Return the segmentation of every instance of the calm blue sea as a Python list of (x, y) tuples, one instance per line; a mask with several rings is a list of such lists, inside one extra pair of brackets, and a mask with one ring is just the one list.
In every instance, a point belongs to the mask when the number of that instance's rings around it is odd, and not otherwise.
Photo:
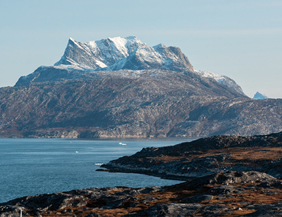
[(79, 140), (57, 139), (0, 139), (0, 203), (19, 197), (23, 196), (57, 192), (83, 188), (96, 187), (122, 186), (137, 187), (169, 185), (179, 183), (180, 181), (166, 180), (155, 177), (137, 174), (98, 172), (96, 169), (100, 168), (100, 164), (109, 162), (111, 160), (127, 155), (131, 155), (145, 147), (156, 147), (172, 145), (189, 140), (152, 140), (142, 141), (138, 140), (130, 141), (94, 140)]

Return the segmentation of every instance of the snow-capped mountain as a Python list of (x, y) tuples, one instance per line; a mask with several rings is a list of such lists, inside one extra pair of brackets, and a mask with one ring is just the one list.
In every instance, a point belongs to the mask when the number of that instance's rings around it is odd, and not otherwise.
[(167, 47), (162, 44), (157, 45), (153, 47), (149, 47), (134, 36), (124, 38), (118, 37), (104, 39), (96, 41), (91, 41), (86, 43), (78, 42), (71, 38), (70, 38), (66, 49), (63, 56), (61, 58), (54, 66), (68, 65), (71, 66), (76, 66), (87, 69), (94, 69), (98, 71), (103, 70), (111, 71), (125, 69), (137, 70), (148, 69), (164, 69), (176, 71), (180, 71), (184, 69), (192, 71), (194, 70), (188, 59), (181, 51), (178, 47)]
[(117, 74), (124, 77), (134, 75), (142, 76), (142, 74), (156, 74), (156, 70), (162, 71), (163, 70), (168, 71), (181, 72), (186, 71), (193, 72), (202, 77), (213, 79), (219, 83), (235, 90), (239, 93), (244, 95), (244, 94), (240, 86), (233, 80), (228, 77), (205, 71), (195, 70), (193, 68), (187, 57), (183, 54), (179, 48), (171, 46), (167, 47), (163, 44), (159, 44), (153, 47), (149, 47), (133, 35), (125, 38), (117, 37), (104, 39), (95, 41), (84, 42), (78, 42), (71, 38), (69, 40), (63, 56), (61, 58), (54, 66), (42, 66), (38, 68), (32, 73), (26, 76), (21, 77), (16, 84), (16, 86), (25, 85), (36, 82), (57, 81), (68, 79), (91, 79), (102, 76), (101, 72), (108, 72), (112, 74)]
[(246, 96), (238, 84), (228, 77), (209, 72), (194, 70), (187, 57), (177, 47), (167, 47), (162, 44), (150, 47), (143, 43), (135, 37), (121, 38), (117, 37), (84, 43), (70, 39), (62, 57), (54, 66), (41, 66), (32, 73), (19, 79), (15, 87), (1, 88), (0, 93), (0, 126), (1, 132), (0, 137), (7, 136), (29, 137), (114, 138), (187, 137), (199, 137), (218, 134), (249, 135), (267, 134), (281, 131), (282, 120), (276, 117), (281, 117), (282, 100), (253, 100)]
[(268, 97), (258, 92), (256, 92), (256, 93), (253, 98), (253, 99), (258, 100), (263, 99), (267, 99)]
[(235, 81), (230, 78), (226, 76), (221, 75), (210, 72), (198, 70), (194, 70), (194, 72), (202, 77), (211, 78), (215, 80), (219, 83), (223, 85), (227, 86), (235, 90), (243, 95), (245, 95), (242, 89)]

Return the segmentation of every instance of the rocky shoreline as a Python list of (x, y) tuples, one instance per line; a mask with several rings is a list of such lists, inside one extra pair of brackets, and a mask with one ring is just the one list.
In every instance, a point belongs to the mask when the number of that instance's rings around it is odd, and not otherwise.
[(172, 146), (160, 148), (146, 148), (131, 156), (126, 156), (108, 163), (100, 170), (141, 173), (158, 176), (165, 178), (186, 180), (178, 185), (158, 187), (131, 188), (122, 186), (116, 187), (83, 189), (57, 193), (22, 197), (0, 204), (0, 217), (18, 217), (21, 209), (23, 216), (68, 216), (72, 217), (81, 216), (89, 217), (98, 216), (168, 216), (282, 216), (282, 182), (281, 178), (282, 144), (282, 132), (265, 136), (242, 137), (230, 136), (214, 136)]
[(68, 216), (72, 217), (79, 216), (95, 217), (100, 216), (168, 216), (270, 216), (282, 216), (282, 181), (264, 173), (253, 171), (246, 172), (230, 172), (218, 173), (196, 179), (172, 186), (136, 188), (120, 187), (100, 188), (93, 188), (76, 190), (51, 194), (46, 194), (24, 197), (0, 204), (0, 217), (18, 217), (21, 209), (24, 216)]
[(281, 169), (282, 163), (282, 132), (263, 136), (242, 137), (234, 136), (216, 136), (200, 139), (190, 142), (183, 143), (173, 146), (157, 148), (153, 147), (145, 148), (131, 156), (125, 156), (101, 166), (112, 172), (120, 172), (139, 173), (157, 176), (168, 179), (189, 180), (195, 178), (220, 172), (231, 171), (249, 171), (253, 170), (267, 173), (277, 178), (282, 178), (282, 173)]

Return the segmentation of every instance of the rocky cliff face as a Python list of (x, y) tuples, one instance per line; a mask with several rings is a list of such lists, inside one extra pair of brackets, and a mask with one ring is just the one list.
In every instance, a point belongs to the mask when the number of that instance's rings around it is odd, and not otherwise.
[(53, 66), (42, 66), (29, 75), (21, 77), (14, 87), (0, 89), (0, 137), (42, 137), (85, 138), (135, 138), (158, 137), (198, 137), (219, 134), (250, 135), (277, 132), (281, 130), (282, 100), (275, 100), (269, 99), (256, 101), (248, 98), (243, 93), (239, 85), (229, 78), (211, 73), (194, 70), (187, 57), (177, 47), (167, 47), (161, 44), (150, 48), (135, 37), (122, 38), (118, 37), (83, 43), (70, 39), (63, 57)]

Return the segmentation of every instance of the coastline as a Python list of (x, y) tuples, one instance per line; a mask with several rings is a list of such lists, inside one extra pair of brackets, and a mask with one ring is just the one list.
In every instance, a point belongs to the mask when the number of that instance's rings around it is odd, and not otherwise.
[[(228, 136), (217, 136), (195, 140), (191, 142), (183, 143), (177, 145), (157, 148), (153, 147), (145, 148), (131, 156), (125, 156), (101, 166), (108, 168), (110, 172), (138, 172), (158, 176), (155, 172), (162, 167), (163, 178), (175, 178), (184, 177), (185, 182), (175, 185), (156, 187), (131, 188), (122, 186), (103, 188), (89, 188), (51, 194), (46, 194), (24, 197), (0, 204), (0, 217), (18, 215), (20, 208), (25, 216), (115, 216), (193, 216), (282, 216), (282, 183), (280, 170), (282, 162), (282, 132), (263, 136), (244, 137)], [(178, 177), (169, 177), (171, 171)], [(191, 176), (191, 170), (198, 171)], [(265, 171), (254, 171), (255, 169), (266, 170)], [(266, 166), (261, 167), (262, 163)]]
[(6, 217), (19, 216), (20, 211), (25, 216), (67, 216), (74, 217), (78, 216), (91, 217), (122, 216), (126, 217), (157, 216), (256, 216), (280, 216), (282, 213), (282, 202), (278, 202), (282, 200), (282, 181), (275, 178), (267, 174), (254, 171), (246, 172), (232, 172), (218, 173), (196, 179), (179, 184), (170, 186), (157, 187), (131, 188), (122, 186), (102, 188), (92, 188), (75, 190), (50, 194), (44, 194), (18, 198), (5, 203), (0, 203), (0, 217)]
[(125, 156), (110, 162), (101, 166), (111, 172), (139, 173), (149, 175), (170, 179), (174, 179), (187, 181), (196, 178), (220, 172), (231, 171), (258, 171), (267, 173), (277, 178), (282, 178), (282, 172), (280, 169), (282, 165), (282, 132), (263, 136), (242, 137), (232, 136), (216, 136), (195, 140), (161, 148), (145, 148), (131, 156)]

